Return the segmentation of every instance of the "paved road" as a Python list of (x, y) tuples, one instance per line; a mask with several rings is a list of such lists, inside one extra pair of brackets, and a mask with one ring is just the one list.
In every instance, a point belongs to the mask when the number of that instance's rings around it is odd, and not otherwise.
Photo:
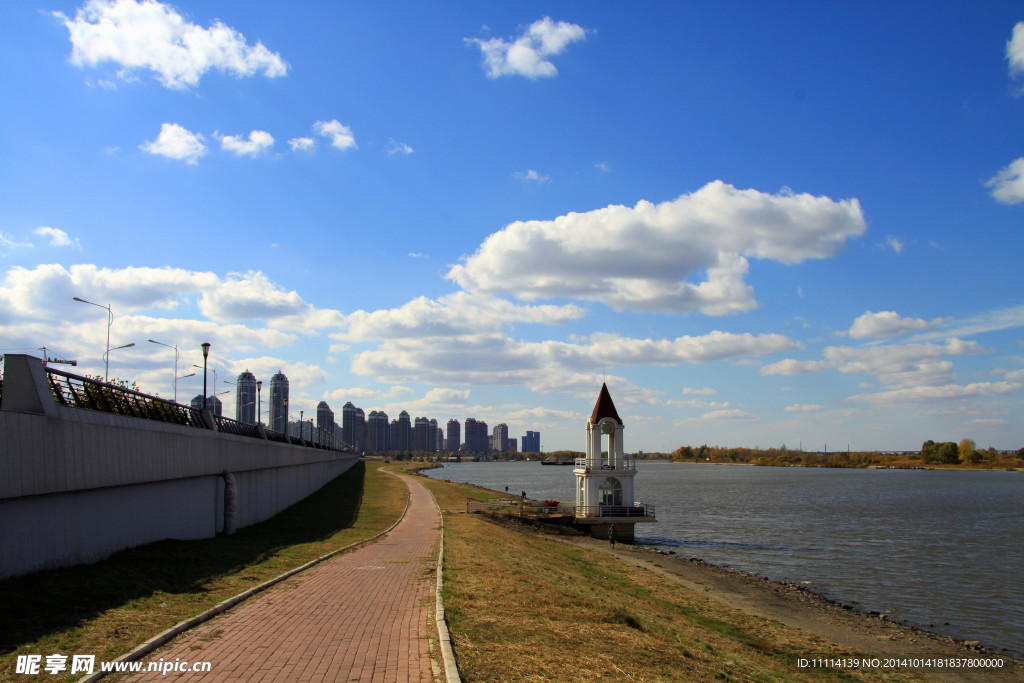
[(402, 475), (410, 489), (410, 506), (404, 519), (385, 538), (356, 550), (334, 557), (267, 590), (181, 636), (143, 659), (144, 663), (160, 661), (212, 662), (210, 673), (141, 674), (128, 680), (227, 681), (288, 681), (429, 682), (436, 680), (430, 654), (430, 643), (437, 640), (432, 618), (434, 576), (440, 521), (438, 510), (422, 483)]

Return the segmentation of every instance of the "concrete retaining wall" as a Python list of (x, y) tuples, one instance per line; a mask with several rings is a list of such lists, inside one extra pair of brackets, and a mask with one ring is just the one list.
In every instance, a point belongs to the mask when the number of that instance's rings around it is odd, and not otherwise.
[(30, 356), (6, 356), (3, 391), (0, 407), (0, 579), (41, 569), (96, 561), (121, 549), (166, 538), (189, 539), (212, 537), (224, 529), (224, 472), (231, 473), (238, 489), (236, 528), (262, 521), (312, 493), (359, 461), (357, 455), (281, 443), (54, 404), (41, 361)]

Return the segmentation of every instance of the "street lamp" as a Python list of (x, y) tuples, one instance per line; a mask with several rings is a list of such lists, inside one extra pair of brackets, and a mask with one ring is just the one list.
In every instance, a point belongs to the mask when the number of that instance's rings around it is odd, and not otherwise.
[(204, 361), (203, 371), (204, 369), (204, 378), (203, 401), (203, 409), (207, 411), (207, 374), (206, 376), (207, 361), (211, 344), (208, 342), (201, 344)]
[[(149, 342), (156, 344), (165, 346), (169, 348), (174, 348), (176, 355), (175, 362), (174, 377), (177, 378), (177, 373), (179, 354), (178, 350), (177, 345), (169, 345), (152, 339), (148, 339)], [(176, 387), (176, 381), (172, 384), (174, 384), (174, 400), (177, 404)]]
[(262, 424), (261, 419), (261, 393), (262, 381), (257, 381), (258, 405), (258, 422), (260, 425)]
[(177, 404), (176, 397), (176, 385), (178, 380), (193, 376), (197, 373), (193, 372), (186, 375), (184, 375), (180, 377), (176, 377), (174, 382), (175, 392), (175, 401)]
[[(106, 368), (109, 369), (109, 351), (133, 347), (135, 346), (135, 343), (131, 343), (116, 347), (114, 349), (110, 349), (108, 345), (108, 351), (104, 354)], [(105, 379), (105, 383), (109, 381), (108, 379)]]
[[(107, 310), (108, 314), (108, 325), (106, 349), (107, 349), (105, 356), (109, 355), (110, 347), (110, 330), (113, 319), (111, 308), (109, 303), (105, 307), (99, 304), (76, 297), (72, 297), (74, 301), (90, 304)], [(109, 382), (109, 363), (107, 363), (105, 370), (105, 382)]]

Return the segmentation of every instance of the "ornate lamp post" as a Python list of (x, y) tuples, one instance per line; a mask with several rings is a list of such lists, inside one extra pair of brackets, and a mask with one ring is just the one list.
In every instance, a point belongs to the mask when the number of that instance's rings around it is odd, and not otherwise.
[(207, 361), (211, 344), (208, 342), (202, 344), (202, 349), (204, 361), (204, 367), (203, 365), (204, 375), (203, 402), (203, 409), (207, 411)]
[[(76, 297), (72, 299), (79, 302), (90, 304), (105, 309), (108, 313), (108, 325), (106, 349), (105, 357), (109, 357), (110, 345), (110, 329), (112, 324), (113, 316), (109, 302), (105, 307), (99, 304)], [(109, 360), (107, 360), (105, 371), (105, 382), (109, 382)]]
[(261, 419), (262, 419), (261, 412), (261, 393), (262, 381), (257, 381), (258, 405), (258, 422), (260, 425), (262, 424)]

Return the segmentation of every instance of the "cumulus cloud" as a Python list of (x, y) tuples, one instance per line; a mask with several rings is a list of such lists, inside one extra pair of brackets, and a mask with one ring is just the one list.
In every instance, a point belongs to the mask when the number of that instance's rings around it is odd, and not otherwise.
[(1006, 55), (1009, 65), (1010, 72), (1014, 76), (1019, 76), (1024, 75), (1024, 21), (1017, 23), (1014, 27), (1011, 38), (1007, 43)]
[(871, 346), (862, 348), (843, 346), (825, 348), (824, 359), (813, 361), (784, 360), (764, 366), (759, 372), (764, 376), (805, 374), (831, 368), (846, 374), (870, 374), (886, 385), (937, 386), (951, 382), (954, 377), (953, 364), (941, 357), (984, 353), (987, 349), (974, 342), (951, 338), (944, 344), (914, 344)]
[(199, 309), (206, 316), (217, 321), (236, 321), (258, 319), (269, 319), (285, 316), (291, 316), (304, 312), (308, 306), (295, 291), (287, 291), (270, 281), (261, 271), (250, 271), (244, 274), (231, 274), (220, 284), (204, 292), (199, 302)]
[(425, 297), (419, 297), (398, 308), (377, 310), (372, 312), (357, 310), (346, 317), (346, 331), (331, 336), (339, 341), (359, 341), (401, 339), (420, 339), (478, 334), (482, 331), (497, 331), (505, 324), (524, 323), (564, 324), (582, 317), (586, 311), (575, 305), (542, 305), (538, 306), (520, 305), (496, 297), (475, 296), (465, 292), (458, 292), (435, 300)]
[(201, 134), (193, 133), (176, 123), (163, 123), (159, 134), (156, 140), (144, 142), (139, 148), (151, 154), (163, 156), (172, 159), (185, 161), (187, 164), (194, 165), (198, 163), (198, 159), (205, 154), (207, 150), (204, 142), (204, 138)]
[(412, 154), (414, 150), (407, 144), (399, 142), (391, 138), (386, 148), (386, 153), (392, 156), (396, 154), (407, 155)]
[(522, 384), (543, 393), (572, 391), (573, 377), (588, 373), (587, 383), (591, 392), (601, 377), (593, 374), (596, 368), (612, 365), (674, 365), (682, 363), (705, 363), (748, 355), (760, 355), (799, 345), (779, 335), (756, 335), (715, 332), (698, 337), (687, 336), (660, 340), (628, 338), (611, 334), (598, 334), (577, 342), (549, 341), (532, 342), (513, 339), (500, 331), (476, 334), (463, 333), (440, 342), (436, 339), (411, 336), (387, 340), (374, 349), (358, 353), (352, 359), (352, 371), (387, 382), (414, 381), (442, 384)]
[(313, 138), (307, 137), (301, 137), (297, 138), (294, 138), (287, 140), (293, 152), (310, 152), (314, 150), (316, 146), (316, 142)]
[(784, 407), (786, 412), (802, 413), (809, 412), (815, 412), (823, 410), (824, 406), (816, 404), (794, 404)]
[(71, 246), (80, 250), (81, 246), (77, 238), (72, 240), (66, 232), (56, 228), (42, 226), (34, 229), (33, 233), (49, 240), (49, 246), (61, 247), (66, 246)]
[(859, 339), (871, 337), (889, 337), (913, 331), (932, 329), (946, 320), (946, 318), (936, 318), (930, 321), (918, 318), (905, 318), (892, 311), (881, 311), (877, 313), (867, 311), (855, 320), (848, 333), (852, 338)]
[(683, 390), (683, 395), (713, 395), (717, 394), (717, 390), (707, 387), (697, 389), (689, 387), (685, 387)]
[[(467, 290), (486, 293), (507, 292), (519, 298), (570, 297), (600, 301), (618, 310), (680, 312), (696, 309), (710, 315), (722, 315), (756, 308), (753, 290), (745, 281), (749, 257), (774, 260), (789, 265), (813, 258), (828, 258), (839, 252), (850, 238), (861, 235), (867, 229), (857, 199), (839, 201), (805, 194), (770, 195), (754, 190), (741, 190), (717, 180), (695, 192), (657, 205), (643, 200), (634, 207), (615, 206), (584, 213), (572, 213), (547, 221), (518, 221), (489, 236), (473, 255), (451, 268), (446, 276)], [(695, 284), (687, 279), (703, 275), (703, 280)]]
[(550, 182), (550, 177), (545, 175), (539, 174), (536, 170), (530, 169), (525, 172), (517, 172), (513, 173), (513, 178), (526, 182), (531, 182), (540, 184)]
[(238, 136), (232, 136), (226, 135), (221, 137), (221, 144), (223, 149), (238, 156), (243, 156), (256, 157), (273, 147), (274, 139), (270, 133), (263, 131), (255, 130), (250, 132), (248, 139)]
[(329, 139), (331, 145), (340, 150), (353, 149), (357, 147), (353, 132), (349, 127), (342, 124), (334, 118), (330, 121), (318, 121), (314, 124), (313, 129), (316, 134)]
[(878, 404), (914, 402), (928, 402), (938, 400), (955, 400), (971, 398), (997, 396), (1024, 391), (1024, 371), (1015, 371), (1007, 373), (1002, 381), (992, 382), (980, 382), (963, 385), (952, 383), (945, 384), (904, 387), (875, 393), (851, 396), (848, 400)]
[(151, 0), (89, 0), (71, 19), (59, 11), (54, 13), (68, 28), (73, 48), (71, 62), (80, 66), (96, 66), (102, 63), (112, 63), (120, 68), (118, 75), (123, 79), (130, 79), (136, 70), (153, 71), (164, 86), (174, 89), (186, 89), (196, 85), (207, 71), (214, 69), (241, 77), (247, 77), (259, 74), (272, 78), (286, 75), (288, 67), (279, 54), (269, 51), (260, 41), (250, 47), (242, 34), (218, 20), (205, 29), (187, 21), (172, 6)]
[(1015, 160), (986, 182), (986, 186), (992, 188), (992, 196), (998, 201), (1005, 204), (1016, 204), (1024, 201), (1024, 157)]
[(560, 54), (572, 43), (585, 40), (587, 30), (582, 27), (565, 21), (554, 22), (547, 16), (530, 25), (521, 35), (508, 41), (500, 38), (486, 39), (464, 39), (468, 45), (476, 45), (480, 49), (484, 59), (483, 63), (488, 77), (494, 79), (507, 75), (521, 75), (531, 79), (542, 77), (551, 77), (557, 74), (557, 69), (548, 58)]

